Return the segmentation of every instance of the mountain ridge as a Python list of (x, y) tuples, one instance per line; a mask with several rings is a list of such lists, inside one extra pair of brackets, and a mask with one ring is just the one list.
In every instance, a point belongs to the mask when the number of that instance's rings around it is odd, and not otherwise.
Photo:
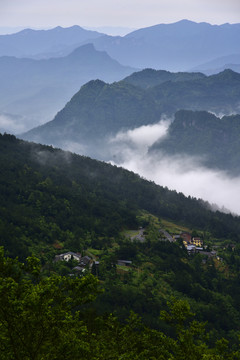
[(0, 57), (0, 113), (10, 113), (14, 111), (14, 114), (26, 117), (26, 129), (33, 127), (33, 123), (38, 124), (50, 120), (75, 92), (79, 90), (82, 85), (93, 78), (102, 78), (103, 80), (111, 82), (122, 78), (131, 73), (134, 69), (123, 66), (109, 56), (106, 52), (95, 50), (93, 44), (86, 44), (74, 50), (72, 53), (65, 57), (36, 60), (36, 59), (9, 57)]
[(0, 35), (0, 56), (7, 55), (19, 57), (31, 57), (43, 53), (52, 52), (55, 48), (55, 51), (63, 51), (65, 47), (72, 45), (76, 46), (76, 47), (81, 45), (81, 42), (95, 38), (104, 34), (98, 32), (84, 29), (78, 25), (74, 25), (74, 26), (66, 28), (59, 26), (52, 29), (44, 30), (25, 29), (21, 31), (14, 34)]
[(110, 56), (118, 60), (121, 64), (134, 66), (140, 68), (151, 68), (168, 70), (173, 71), (186, 71), (197, 66), (202, 63), (206, 62), (218, 57), (229, 55), (240, 51), (237, 45), (240, 41), (240, 24), (233, 24), (213, 25), (206, 23), (198, 23), (185, 20), (170, 24), (159, 24), (134, 31), (121, 38), (116, 41), (112, 38), (105, 37), (101, 37), (92, 41), (98, 49), (104, 49), (108, 52)]
[[(0, 36), (0, 42), (1, 48), (0, 55), (31, 56), (39, 58), (44, 58), (66, 56), (77, 47), (87, 42), (92, 42), (95, 46), (97, 50), (104, 50), (113, 58), (126, 66), (131, 66), (135, 68), (148, 68), (163, 69), (173, 71), (185, 71), (222, 56), (227, 56), (239, 52), (238, 44), (240, 40), (240, 24), (230, 24), (214, 25), (207, 23), (198, 23), (187, 20), (182, 20), (177, 22), (168, 24), (158, 24), (133, 31), (124, 36), (112, 36), (84, 29), (78, 26), (73, 26), (69, 28), (58, 27), (50, 30), (35, 30), (13, 34)], [(31, 35), (38, 37), (42, 47), (37, 47), (37, 42), (32, 40), (27, 44), (24, 38)], [(42, 40), (41, 36), (47, 39), (48, 43)], [(56, 37), (61, 33), (61, 38)], [(74, 35), (69, 36), (70, 32)]]
[(220, 118), (211, 113), (204, 111), (179, 110), (175, 115), (175, 117), (168, 130), (168, 136), (152, 145), (148, 152), (156, 154), (164, 152), (165, 154), (182, 156), (186, 155), (191, 156), (197, 156), (200, 161), (203, 165), (213, 169), (218, 169), (226, 171), (236, 176), (240, 174), (239, 158), (240, 154), (240, 115), (224, 116)]
[[(158, 72), (154, 70), (153, 73), (161, 76), (155, 81), (149, 76), (150, 70), (145, 70), (130, 76), (130, 80), (138, 75), (138, 87), (124, 80), (110, 84), (98, 80), (86, 83), (71, 99), (62, 110), (58, 112), (52, 121), (21, 135), (23, 139), (49, 144), (67, 149), (73, 144), (80, 153), (103, 160), (110, 160), (111, 139), (122, 131), (132, 130), (142, 126), (159, 123), (161, 116), (173, 117), (176, 111), (182, 109), (199, 111), (204, 110), (219, 113), (230, 114), (239, 110), (240, 86), (240, 74), (227, 70), (216, 75), (206, 76), (197, 74), (170, 74), (171, 78), (180, 81), (166, 81), (162, 83), (162, 73), (165, 77), (165, 72)], [(155, 85), (156, 81), (160, 81), (159, 85)], [(146, 88), (146, 84), (154, 85)]]

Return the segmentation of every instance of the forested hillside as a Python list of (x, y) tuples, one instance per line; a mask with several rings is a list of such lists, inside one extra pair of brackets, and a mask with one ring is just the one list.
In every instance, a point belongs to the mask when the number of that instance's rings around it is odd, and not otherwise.
[[(150, 355), (155, 359), (204, 359), (221, 358), (238, 359), (239, 308), (240, 230), (240, 219), (229, 214), (211, 211), (208, 204), (156, 185), (141, 178), (136, 174), (114, 166), (54, 148), (21, 141), (10, 135), (0, 135), (0, 163), (1, 169), (0, 192), (0, 244), (11, 257), (18, 256), (21, 262), (0, 255), (1, 274), (0, 279), (0, 332), (2, 359), (14, 358), (16, 350), (20, 359), (24, 357), (28, 359), (55, 358), (74, 359), (76, 350), (86, 358), (92, 359), (94, 350), (96, 359), (118, 359), (121, 353), (127, 358), (144, 359)], [(208, 253), (189, 255), (180, 239), (175, 242), (166, 241), (158, 230), (171, 228), (170, 232), (184, 230), (203, 237)], [(92, 257), (93, 265), (85, 270), (84, 275), (74, 275), (71, 267), (76, 266), (75, 260), (54, 262), (54, 255), (67, 251), (75, 251)], [(127, 233), (137, 232), (143, 227), (144, 237), (141, 241), (134, 237), (130, 238)], [(218, 244), (218, 255), (207, 255), (214, 244)], [(129, 267), (118, 265), (118, 258), (129, 261)], [(142, 317), (142, 321), (130, 313), (131, 309)], [(38, 258), (25, 258), (33, 253)], [(132, 343), (126, 339), (136, 339)], [(11, 342), (11, 333), (15, 340)], [(113, 313), (118, 319), (108, 314)], [(223, 336), (228, 340), (220, 340)]]
[(212, 347), (206, 341), (210, 334), (205, 331), (204, 323), (196, 321), (187, 302), (183, 300), (172, 300), (166, 309), (160, 313), (161, 321), (166, 324), (171, 332), (171, 335), (146, 327), (135, 313), (130, 313), (126, 322), (122, 324), (114, 315), (97, 316), (91, 307), (94, 299), (101, 291), (98, 280), (91, 275), (87, 275), (81, 278), (52, 275), (45, 278), (41, 273), (38, 259), (30, 256), (24, 264), (9, 258), (5, 258), (2, 249), (0, 249), (0, 265), (1, 269), (0, 278), (0, 356), (2, 360), (17, 359), (27, 359), (31, 360), (52, 359), (76, 360), (81, 357), (87, 360), (133, 359), (140, 360), (150, 359), (161, 360), (169, 359), (173, 360), (224, 359), (232, 360), (239, 359), (240, 350), (229, 345), (228, 341), (220, 338)]
[(143, 209), (157, 216), (168, 218), (211, 232), (214, 236), (240, 241), (240, 225), (239, 218), (231, 215), (210, 211), (207, 203), (169, 190), (153, 183), (142, 179), (134, 173), (91, 159), (48, 147), (21, 141), (10, 135), (1, 135), (0, 141), (1, 151), (0, 159), (1, 163), (1, 242), (12, 255), (26, 256), (29, 252), (29, 248), (34, 244), (53, 244), (57, 241), (65, 241), (82, 247), (87, 239), (104, 236), (110, 237), (116, 235), (125, 227), (135, 227), (137, 211)]
[[(109, 329), (115, 329), (130, 336), (135, 336), (140, 325), (142, 335), (148, 339), (142, 349), (137, 350), (140, 338), (132, 349), (134, 355), (143, 352), (139, 358), (143, 360), (147, 350), (158, 359), (167, 358), (154, 353), (155, 346), (160, 347), (175, 359), (183, 359), (180, 354), (186, 346), (189, 352), (189, 359), (202, 359), (202, 354), (220, 353), (215, 342), (224, 336), (229, 340), (222, 343), (225, 353), (235, 359), (232, 352), (237, 350), (237, 337), (239, 330), (239, 314), (240, 219), (229, 214), (211, 211), (208, 204), (156, 185), (124, 169), (54, 148), (21, 141), (10, 135), (0, 135), (0, 163), (1, 169), (0, 192), (0, 245), (4, 247), (6, 254), (24, 261), (28, 255), (34, 254), (39, 260), (28, 259), (26, 267), (13, 260), (6, 260), (1, 254), (1, 275), (0, 281), (1, 303), (0, 320), (3, 324), (0, 329), (0, 339), (6, 339), (3, 360), (17, 348), (24, 355), (26, 350), (37, 351), (36, 356), (28, 359), (40, 359), (39, 354), (48, 352), (58, 357), (63, 348), (59, 345), (51, 346), (61, 313), (63, 323), (56, 339), (62, 339), (68, 326), (74, 322), (70, 332), (74, 345), (90, 358), (88, 345), (95, 349), (97, 339), (103, 346), (95, 359), (108, 359), (104, 341), (110, 337), (113, 350), (117, 340)], [(168, 228), (172, 223), (175, 230), (185, 229), (203, 237), (207, 249), (218, 243), (218, 258), (201, 254), (189, 255), (181, 241), (173, 242), (166, 241), (160, 234), (159, 229)], [(90, 256), (94, 264), (85, 271), (85, 276), (72, 274), (76, 261), (53, 262), (55, 255), (67, 251), (73, 251)], [(19, 332), (27, 344), (23, 348), (20, 341), (10, 342), (8, 326), (11, 310), (15, 313), (14, 331)], [(144, 229), (144, 238), (140, 241), (125, 235), (140, 228)], [(41, 331), (26, 333), (24, 325), (30, 317), (32, 329), (41, 324)], [(91, 271), (100, 281), (100, 293), (90, 306), (84, 306), (85, 302), (92, 301), (98, 292), (96, 279), (90, 276)], [(119, 258), (129, 261), (130, 267), (116, 265)], [(195, 314), (196, 321), (207, 322), (205, 325), (191, 321), (192, 317), (190, 307)], [(142, 317), (142, 322), (130, 315), (131, 309)], [(130, 352), (129, 346), (119, 348), (119, 352)], [(54, 304), (50, 313), (46, 312), (49, 302)], [(113, 311), (119, 320), (106, 316)], [(43, 347), (39, 345), (39, 340), (44, 332)], [(209, 336), (203, 341), (204, 327)], [(82, 325), (88, 334), (84, 341)], [(69, 337), (60, 343), (67, 347)], [(67, 302), (62, 300), (67, 291), (69, 295)], [(124, 322), (130, 316), (130, 327)], [(176, 345), (173, 349), (168, 347), (169, 342)], [(177, 312), (182, 311), (183, 318), (179, 318)], [(191, 345), (186, 345), (191, 333)], [(175, 321), (180, 321), (179, 327), (174, 325)], [(75, 310), (80, 310), (79, 318)], [(197, 329), (193, 337), (193, 328)], [(183, 333), (185, 341), (181, 343)]]

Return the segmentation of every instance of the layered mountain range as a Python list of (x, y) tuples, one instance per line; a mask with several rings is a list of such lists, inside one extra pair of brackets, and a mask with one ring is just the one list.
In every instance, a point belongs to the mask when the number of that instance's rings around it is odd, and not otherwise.
[(92, 40), (97, 49), (107, 51), (109, 55), (123, 64), (142, 68), (149, 67), (157, 69), (166, 69), (172, 71), (185, 71), (204, 63), (225, 56), (240, 53), (239, 45), (240, 39), (240, 24), (211, 25), (207, 23), (197, 23), (187, 20), (183, 20), (178, 22), (170, 24), (161, 24), (133, 31), (122, 38), (118, 38), (106, 36), (97, 38)]
[(185, 20), (170, 24), (161, 24), (137, 30), (123, 36), (110, 36), (94, 31), (86, 30), (78, 26), (74, 26), (67, 28), (58, 27), (48, 30), (38, 30), (26, 29), (15, 34), (5, 35), (0, 35), (0, 130), (18, 133), (51, 120), (56, 113), (80, 88), (86, 81), (100, 79), (107, 82), (119, 81), (137, 69), (146, 68), (163, 69), (173, 71), (188, 71), (201, 72), (208, 75), (219, 72), (227, 68), (239, 72), (240, 56), (239, 44), (240, 40), (240, 24), (211, 25), (206, 23), (197, 23)]
[(0, 35), (0, 56), (12, 56), (20, 58), (47, 58), (61, 56), (71, 53), (74, 49), (80, 46), (84, 41), (90, 42), (94, 39), (105, 34), (94, 31), (85, 30), (79, 26), (74, 26), (67, 28), (63, 28), (59, 26), (55, 28), (47, 30), (41, 30), (25, 29), (17, 33), (6, 35)]
[[(206, 111), (231, 115), (239, 112), (240, 84), (240, 74), (227, 70), (216, 75), (208, 76), (197, 73), (174, 73), (148, 69), (133, 74), (122, 81), (109, 84), (99, 80), (89, 82), (82, 87), (56, 116), (53, 120), (22, 135), (25, 139), (68, 149), (103, 160), (111, 160), (111, 139), (120, 132), (146, 125), (158, 123), (163, 115), (173, 119), (175, 112), (181, 109), (199, 111), (206, 110), (198, 116), (207, 120), (203, 123), (215, 116), (207, 113)], [(191, 135), (190, 144), (198, 134), (188, 133), (186, 137)], [(213, 138), (218, 137), (217, 128), (213, 132)], [(181, 115), (184, 119), (185, 112), (176, 115), (178, 120)], [(227, 157), (232, 155), (227, 152), (225, 161), (222, 165), (227, 163)], [(227, 169), (231, 169), (235, 165), (230, 162)], [(196, 112), (187, 113), (191, 119), (191, 114), (196, 117)], [(192, 150), (186, 147), (187, 151), (192, 155)], [(235, 144), (238, 148), (238, 142), (235, 138)], [(209, 131), (206, 124), (205, 132)], [(229, 121), (227, 116), (224, 120)], [(239, 118), (236, 117), (236, 124)], [(182, 129), (187, 131), (187, 127)]]
[(8, 56), (0, 57), (0, 113), (5, 113), (22, 115), (26, 130), (32, 127), (50, 120), (63, 105), (80, 89), (81, 85), (94, 78), (98, 78), (110, 82), (118, 80), (133, 72), (133, 68), (122, 66), (115, 60), (111, 59), (107, 53), (102, 51), (96, 51), (92, 44), (87, 44), (76, 49), (71, 53), (64, 57), (37, 60), (33, 59), (10, 57)]
[[(78, 26), (67, 28), (58, 27), (48, 30), (35, 30), (27, 29), (15, 34), (0, 36), (0, 56), (7, 55), (19, 57), (47, 58), (54, 57), (65, 56), (69, 54), (76, 48), (86, 43), (93, 43), (97, 50), (105, 51), (114, 59), (125, 65), (137, 68), (143, 68), (150, 67), (158, 69), (165, 69), (173, 71), (187, 70), (210, 61), (219, 61), (218, 58), (240, 54), (239, 44), (240, 40), (240, 24), (233, 24), (213, 25), (206, 23), (197, 23), (186, 20), (182, 20), (178, 22), (170, 24), (160, 24), (153, 26), (136, 30), (124, 36), (111, 36), (94, 31), (86, 30)], [(225, 64), (240, 63), (235, 57), (234, 62), (227, 60)]]
[[(239, 24), (217, 26), (183, 21), (139, 30), (124, 37), (111, 37), (74, 27), (66, 30), (58, 28), (44, 32), (24, 31), (15, 35), (0, 39), (0, 51), (10, 51), (0, 59), (0, 126), (9, 120), (17, 122), (19, 116), (25, 116), (25, 128), (45, 119), (54, 111), (61, 109), (52, 120), (21, 135), (25, 141), (9, 134), (0, 134), (0, 238), (1, 282), (0, 341), (4, 359), (35, 356), (52, 358), (78, 356), (79, 352), (86, 358), (120, 358), (180, 358), (238, 358), (240, 280), (240, 216), (238, 195), (240, 184), (240, 74), (224, 67), (224, 59), (238, 59)], [(67, 254), (90, 259), (84, 268), (71, 257), (68, 262), (57, 260)], [(101, 286), (99, 297), (89, 304), (97, 291), (95, 274)], [(119, 62), (146, 67), (141, 72)], [(209, 75), (217, 63), (223, 70), (215, 75)], [(152, 69), (148, 66), (175, 69), (179, 72)], [(205, 65), (204, 73), (197, 71), (198, 61)], [(32, 141), (72, 150), (71, 152), (36, 143)], [(118, 166), (92, 159), (87, 156), (110, 161)], [(195, 68), (194, 72), (185, 72), (189, 65)], [(186, 239), (193, 245), (184, 247)], [(4, 258), (3, 247), (9, 257)]]

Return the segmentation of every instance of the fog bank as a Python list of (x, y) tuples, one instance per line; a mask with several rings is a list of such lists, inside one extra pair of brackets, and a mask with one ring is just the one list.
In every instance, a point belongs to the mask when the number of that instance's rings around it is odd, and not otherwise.
[(228, 209), (232, 212), (240, 215), (240, 177), (231, 177), (225, 172), (204, 167), (201, 163), (201, 158), (189, 156), (167, 156), (162, 153), (154, 154), (149, 154), (148, 149), (157, 139), (167, 137), (167, 131), (170, 120), (165, 119), (156, 125), (145, 126), (124, 132), (119, 133), (110, 141), (112, 156), (111, 162), (134, 172), (149, 180), (151, 180), (158, 184), (194, 197), (206, 200), (212, 204), (216, 204), (221, 208), (223, 207)]

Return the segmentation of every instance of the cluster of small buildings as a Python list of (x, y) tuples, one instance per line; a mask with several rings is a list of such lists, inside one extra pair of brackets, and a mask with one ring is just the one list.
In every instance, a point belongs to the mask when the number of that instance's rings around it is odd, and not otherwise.
[(215, 257), (219, 260), (221, 260), (217, 255), (216, 251), (206, 251), (203, 246), (203, 240), (199, 237), (192, 237), (190, 233), (186, 232), (182, 232), (180, 236), (183, 240), (183, 243), (187, 250), (189, 254), (202, 253), (200, 254), (206, 257), (206, 259)]
[(77, 273), (80, 273), (85, 271), (86, 267), (91, 267), (92, 263), (92, 259), (88, 256), (84, 256), (82, 257), (80, 253), (68, 252), (67, 253), (63, 253), (59, 255), (56, 255), (54, 261), (56, 262), (61, 261), (65, 261), (67, 262), (71, 260), (75, 260), (78, 261), (78, 265), (73, 268), (72, 270)]
[(183, 243), (186, 248), (188, 252), (188, 253), (192, 253), (199, 252), (204, 250), (203, 247), (203, 240), (199, 237), (192, 237), (190, 233), (186, 232), (184, 232), (180, 235), (183, 240)]
[[(79, 253), (77, 253), (69, 251), (70, 252), (63, 253), (55, 256), (54, 261), (54, 262), (63, 261), (69, 262), (71, 260), (75, 260), (79, 263), (74, 267), (72, 268), (73, 274), (70, 274), (70, 276), (73, 276), (77, 274), (81, 274), (85, 272), (87, 267), (88, 268), (92, 269), (92, 267), (94, 263), (98, 270), (99, 262), (100, 261), (93, 260), (91, 257), (87, 256), (83, 256)], [(126, 260), (117, 260), (117, 265), (122, 266), (130, 267), (132, 265), (132, 261)]]

